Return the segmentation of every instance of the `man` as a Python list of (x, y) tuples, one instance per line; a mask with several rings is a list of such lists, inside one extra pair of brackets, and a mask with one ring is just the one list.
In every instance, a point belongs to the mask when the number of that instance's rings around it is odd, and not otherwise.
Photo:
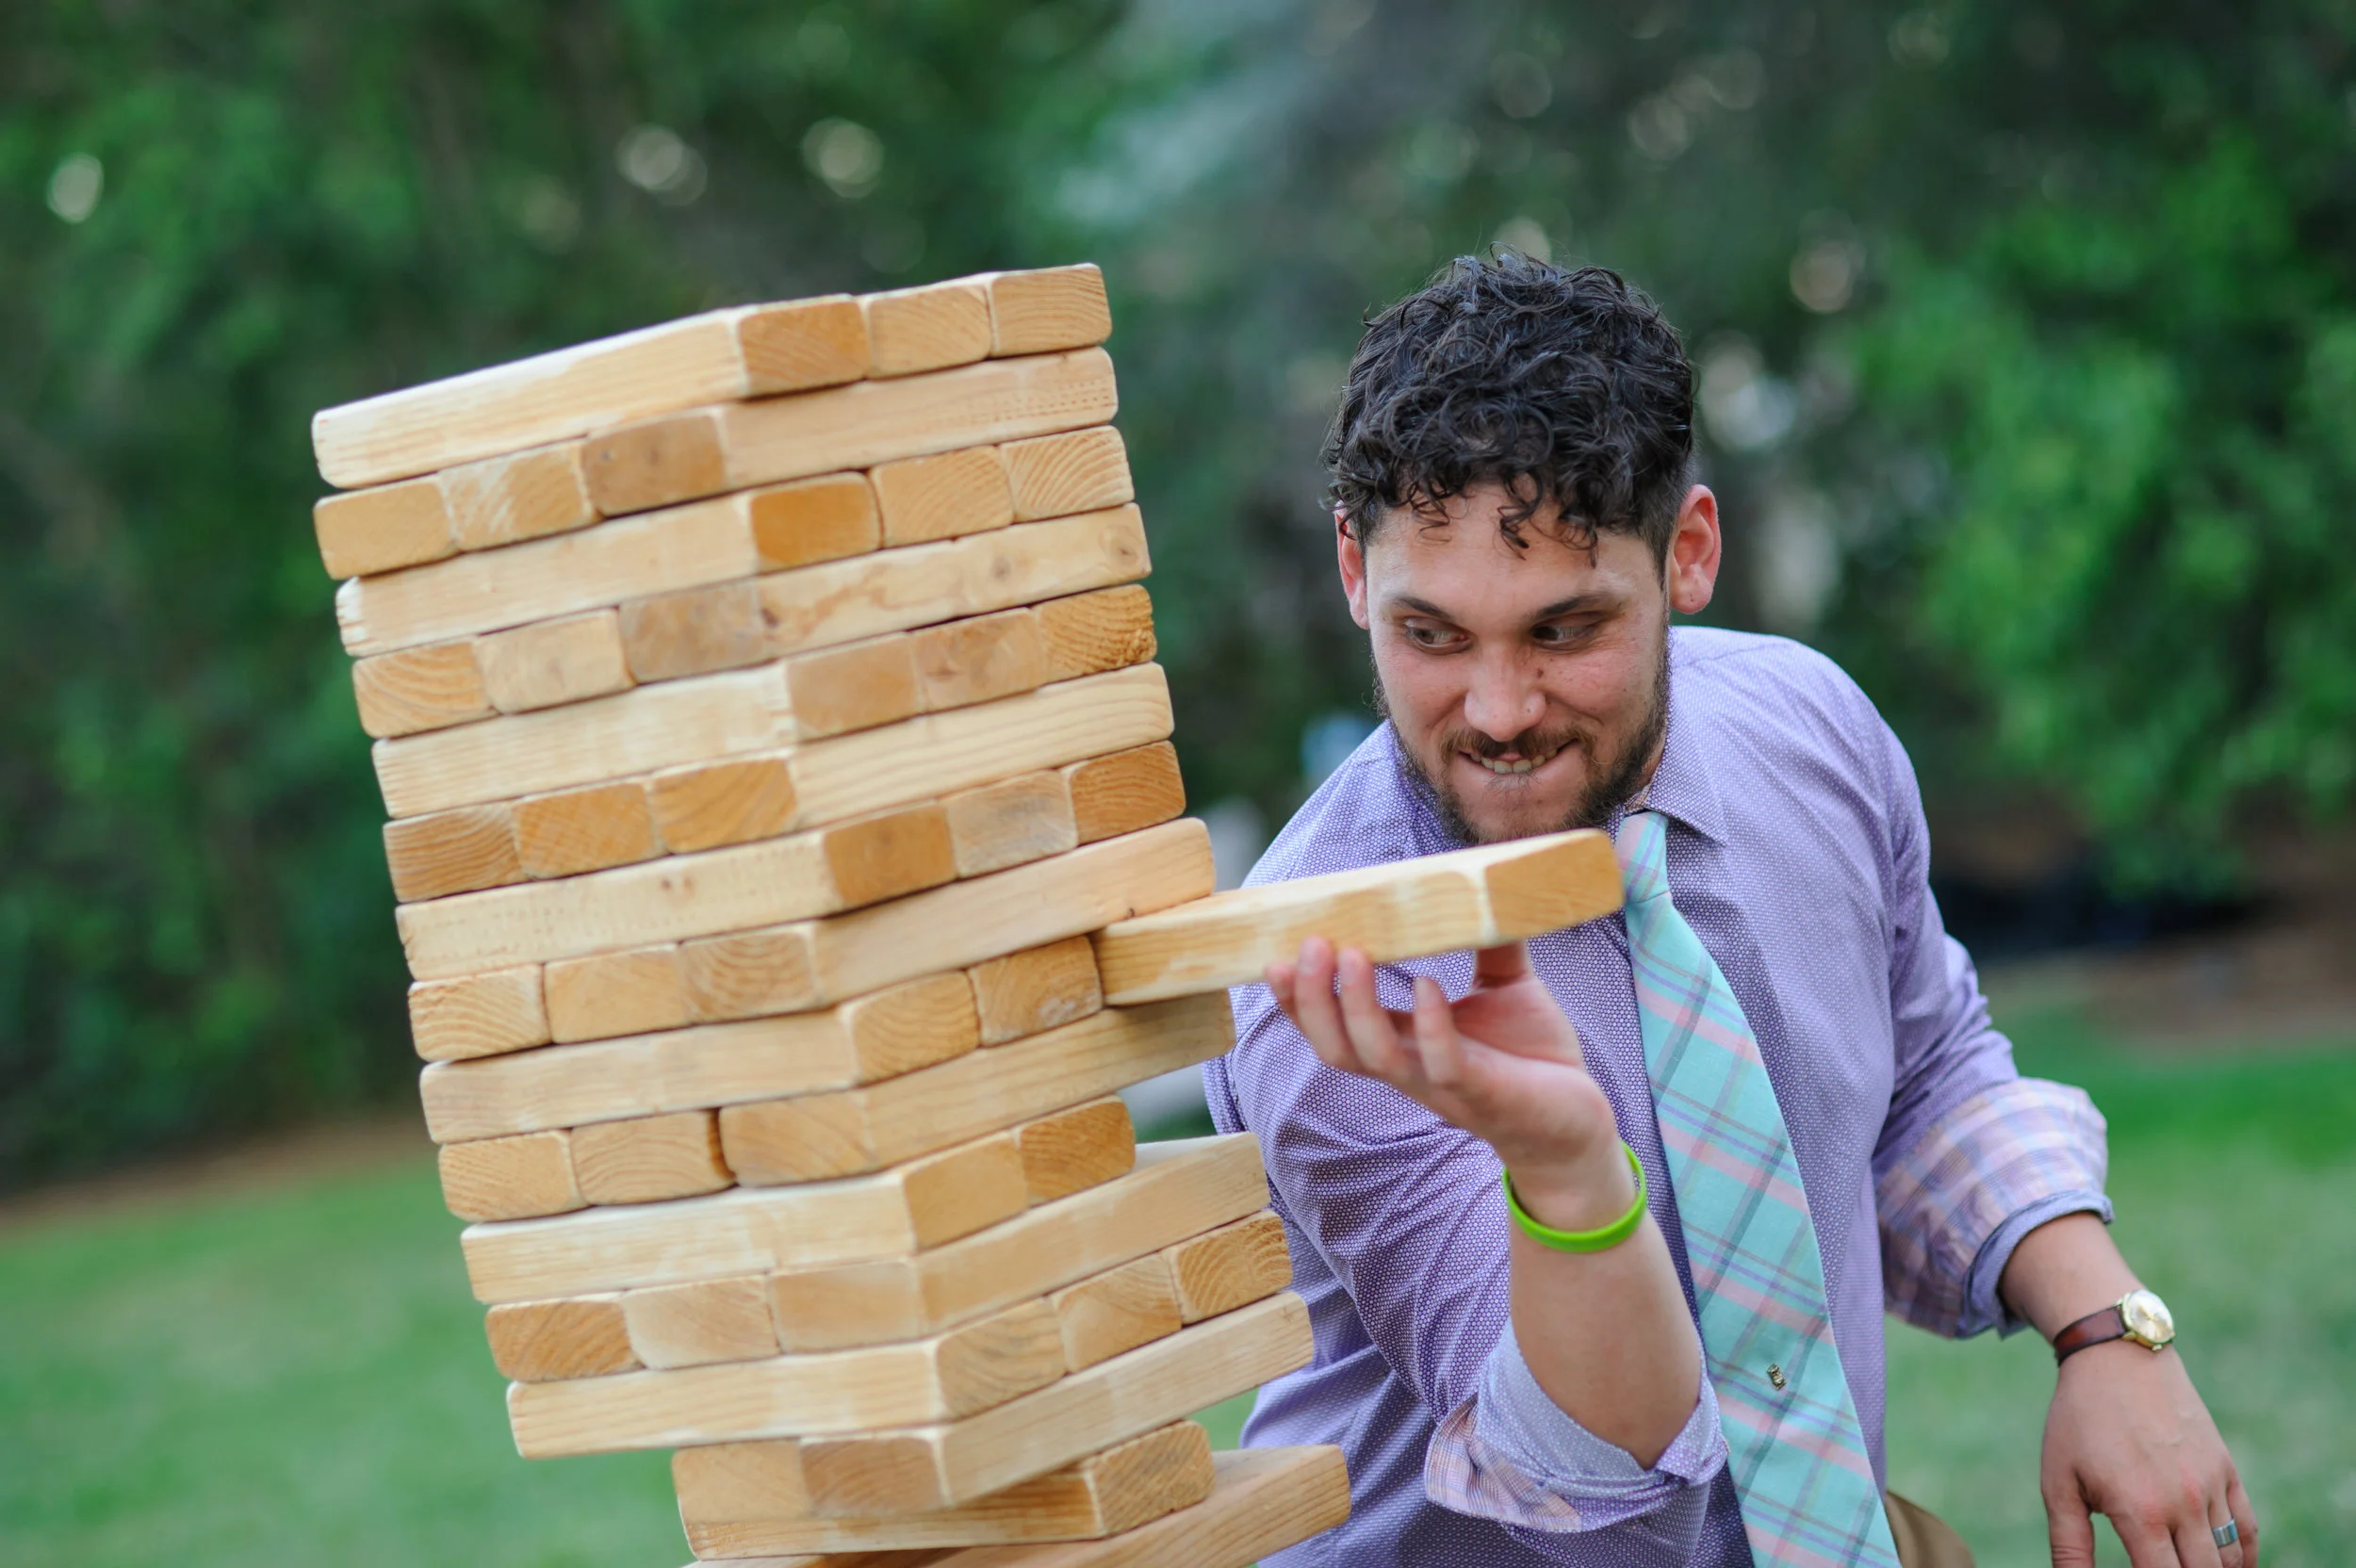
[(2021, 1078), (1928, 890), (1926, 830), (1907, 758), (1863, 694), (1829, 661), (1784, 640), (1669, 626), (1709, 604), (1721, 557), (1715, 498), (1692, 481), (1691, 374), (1673, 329), (1614, 274), (1467, 258), (1369, 325), (1330, 440), (1341, 585), (1370, 643), (1386, 723), (1305, 804), (1252, 874), (1262, 883), (1583, 825), (1612, 831), (1630, 882), (1626, 914), (1494, 951), (1383, 968), (1315, 939), (1235, 999), (1239, 1043), (1205, 1075), (1219, 1126), (1259, 1134), (1317, 1337), (1315, 1364), (1263, 1389), (1246, 1441), (1340, 1443), (1352, 1473), (1354, 1518), (1271, 1564), (1916, 1564), (1970, 1560), (1943, 1526), (1882, 1493), (1883, 1307), (1952, 1336), (2033, 1324), (2064, 1352), (2046, 1430), (2042, 1479), (2056, 1568), (2093, 1563), (2092, 1511), (2109, 1514), (2136, 1568), (2256, 1568), (2257, 1527), (2230, 1459), (2168, 1340), (2168, 1325), (2108, 1238), (2102, 1123), (2080, 1091)]

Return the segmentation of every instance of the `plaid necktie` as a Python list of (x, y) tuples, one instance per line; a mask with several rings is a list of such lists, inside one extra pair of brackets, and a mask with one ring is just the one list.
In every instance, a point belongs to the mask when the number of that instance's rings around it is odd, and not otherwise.
[(1627, 889), (1626, 918), (1645, 1055), (1664, 1152), (1697, 1296), (1701, 1340), (1720, 1407), (1746, 1533), (1758, 1562), (1777, 1568), (1897, 1567), (1896, 1552), (1832, 1331), (1820, 1252), (1788, 1131), (1747, 1020), (1718, 967), (1668, 896), (1663, 820), (1638, 808), (1628, 815), (1615, 837)]

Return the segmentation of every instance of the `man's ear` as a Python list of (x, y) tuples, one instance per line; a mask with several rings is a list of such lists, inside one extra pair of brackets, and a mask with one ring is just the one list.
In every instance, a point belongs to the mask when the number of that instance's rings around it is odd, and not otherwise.
[(1362, 629), (1369, 629), (1370, 622), (1367, 605), (1366, 569), (1364, 547), (1347, 513), (1337, 508), (1333, 514), (1336, 534), (1337, 566), (1352, 620)]
[(1722, 560), (1722, 537), (1714, 495), (1707, 486), (1695, 485), (1689, 490), (1680, 508), (1665, 565), (1669, 601), (1674, 611), (1681, 615), (1694, 615), (1710, 603)]

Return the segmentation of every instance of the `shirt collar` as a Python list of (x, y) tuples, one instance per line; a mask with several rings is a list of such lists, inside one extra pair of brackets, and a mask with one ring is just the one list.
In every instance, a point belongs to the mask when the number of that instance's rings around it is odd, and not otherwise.
[(1700, 743), (1690, 727), (1679, 723), (1673, 678), (1669, 704), (1670, 710), (1661, 756), (1649, 784), (1640, 798), (1646, 808), (1675, 821), (1723, 848), (1728, 838), (1722, 799), (1701, 755)]

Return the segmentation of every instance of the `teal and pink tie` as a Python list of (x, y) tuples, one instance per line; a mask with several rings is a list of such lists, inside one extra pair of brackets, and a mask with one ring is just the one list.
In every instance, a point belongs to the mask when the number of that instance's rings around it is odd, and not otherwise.
[(1718, 1399), (1747, 1537), (1758, 1562), (1776, 1568), (1897, 1568), (1897, 1555), (1832, 1331), (1820, 1251), (1786, 1124), (1745, 1015), (1714, 961), (1668, 896), (1662, 818), (1642, 809), (1629, 812), (1615, 837), (1627, 890), (1626, 916), (1648, 1076), (1698, 1302), (1701, 1341)]

